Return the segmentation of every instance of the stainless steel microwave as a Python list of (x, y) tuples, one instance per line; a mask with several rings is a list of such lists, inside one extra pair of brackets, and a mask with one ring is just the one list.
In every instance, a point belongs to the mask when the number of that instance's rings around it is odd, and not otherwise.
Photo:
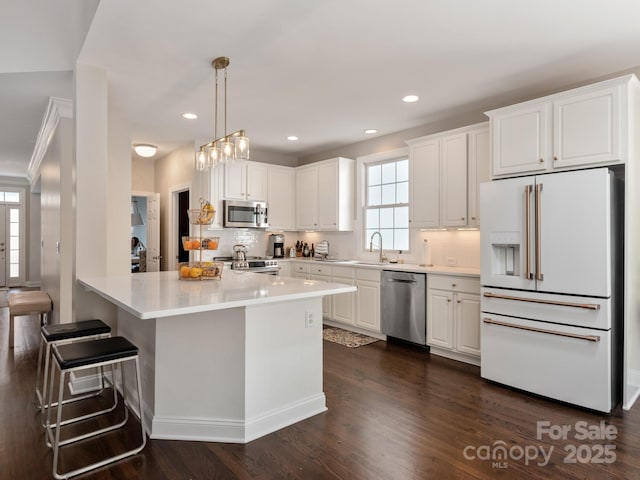
[(268, 228), (267, 206), (266, 202), (255, 201), (223, 200), (223, 227), (229, 227), (252, 228)]

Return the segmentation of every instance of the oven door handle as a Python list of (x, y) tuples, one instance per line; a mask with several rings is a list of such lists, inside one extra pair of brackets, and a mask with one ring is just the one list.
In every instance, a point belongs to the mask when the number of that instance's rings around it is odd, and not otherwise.
[(600, 342), (600, 336), (594, 335), (580, 335), (571, 333), (526, 326), (493, 320), (489, 318), (484, 318), (483, 321), (486, 324), (494, 325), (524, 330), (533, 332), (553, 335), (588, 341), (593, 342)]

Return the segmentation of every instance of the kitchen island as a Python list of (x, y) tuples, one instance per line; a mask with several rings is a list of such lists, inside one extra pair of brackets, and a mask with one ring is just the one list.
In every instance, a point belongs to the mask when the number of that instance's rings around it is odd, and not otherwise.
[(126, 337), (140, 348), (145, 420), (151, 438), (245, 443), (327, 410), (322, 384), (322, 296), (356, 291), (354, 286), (229, 270), (218, 280), (180, 281), (176, 272), (152, 272), (129, 275), (78, 279), (80, 284), (118, 307), (117, 334)]

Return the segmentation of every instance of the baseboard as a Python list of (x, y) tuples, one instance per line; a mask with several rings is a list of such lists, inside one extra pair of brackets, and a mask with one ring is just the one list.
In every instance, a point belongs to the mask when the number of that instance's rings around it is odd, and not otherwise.
[(470, 364), (477, 366), (480, 366), (480, 358), (469, 355), (462, 353), (449, 351), (444, 349), (440, 349), (439, 347), (435, 346), (430, 346), (430, 353), (447, 358), (458, 361)]
[(640, 371), (628, 369), (627, 371), (627, 375), (625, 388), (625, 392), (623, 404), (623, 410), (630, 410), (633, 406), (636, 401), (640, 398)]
[(25, 284), (26, 287), (38, 287), (38, 289), (41, 285), (41, 282), (39, 281), (26, 281)]
[(169, 417), (155, 416), (152, 421), (151, 439), (203, 441), (244, 444), (305, 419), (326, 411), (326, 398), (323, 392), (314, 396), (265, 413), (259, 416), (245, 420), (186, 417)]

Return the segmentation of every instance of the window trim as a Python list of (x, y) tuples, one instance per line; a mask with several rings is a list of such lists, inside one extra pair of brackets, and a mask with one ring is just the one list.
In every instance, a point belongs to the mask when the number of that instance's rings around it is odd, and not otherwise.
[[(363, 248), (365, 233), (365, 227), (364, 214), (366, 202), (366, 168), (369, 164), (373, 164), (391, 160), (405, 158), (409, 159), (409, 169), (411, 166), (409, 155), (409, 146), (381, 152), (357, 157), (356, 192), (356, 220), (354, 224), (354, 230), (356, 233), (356, 255), (361, 258), (369, 256), (373, 260), (377, 259), (379, 254), (378, 251), (371, 253)], [(410, 254), (413, 245), (412, 239), (411, 228), (409, 228), (409, 250), (405, 252)], [(409, 192), (409, 209), (411, 201), (411, 192)], [(411, 176), (411, 170), (408, 175)]]
[(0, 203), (6, 207), (5, 229), (8, 237), (10, 216), (8, 210), (9, 208), (18, 209), (19, 211), (19, 277), (10, 277), (10, 270), (8, 242), (7, 243), (6, 258), (5, 265), (0, 266), (0, 268), (5, 268), (6, 287), (19, 286), (24, 285), (26, 272), (26, 259), (27, 261), (26, 251), (26, 188), (8, 186), (4, 186), (0, 186), (0, 190), (6, 192), (15, 192), (19, 194), (20, 198), (20, 202), (8, 202), (2, 201)]

